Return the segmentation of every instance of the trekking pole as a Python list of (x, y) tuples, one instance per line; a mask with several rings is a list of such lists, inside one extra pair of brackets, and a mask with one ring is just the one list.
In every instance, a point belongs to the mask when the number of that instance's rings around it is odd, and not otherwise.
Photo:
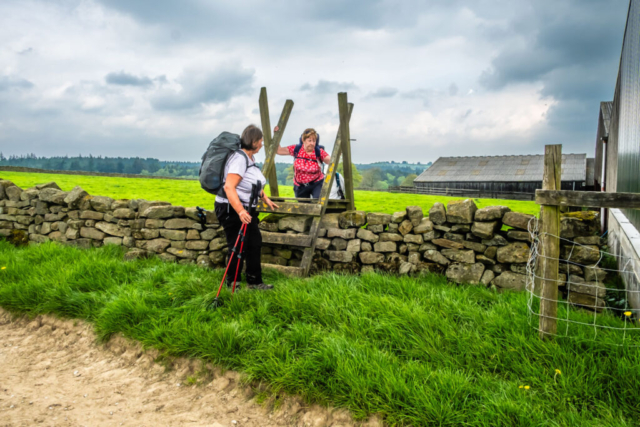
[[(240, 250), (238, 254), (238, 260), (234, 280), (232, 290), (232, 294), (235, 293), (236, 284), (240, 266), (242, 259), (245, 238), (248, 224), (243, 224), (244, 230), (241, 239), (241, 243)], [(257, 184), (253, 184), (250, 199), (249, 206), (250, 214), (251, 216), (254, 210), (253, 204), (257, 202), (261, 188), (262, 183), (258, 180)]]
[[(235, 243), (233, 248), (226, 268), (220, 285), (214, 300), (211, 305), (214, 308), (221, 306), (221, 302), (218, 299), (225, 281), (226, 276), (235, 254), (237, 249), (238, 243), (243, 235), (243, 233), (246, 229), (246, 224), (242, 224), (242, 225), (239, 231), (238, 236)], [(234, 286), (235, 288), (235, 281)]]

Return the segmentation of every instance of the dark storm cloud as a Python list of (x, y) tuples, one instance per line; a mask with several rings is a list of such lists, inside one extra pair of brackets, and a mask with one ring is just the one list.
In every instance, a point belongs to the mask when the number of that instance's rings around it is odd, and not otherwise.
[(186, 71), (177, 81), (183, 89), (179, 91), (171, 89), (162, 89), (152, 97), (151, 104), (156, 110), (184, 110), (198, 107), (203, 104), (212, 104), (228, 102), (231, 98), (251, 92), (255, 70), (238, 66), (225, 66), (211, 72), (191, 70)]
[(106, 75), (105, 78), (106, 83), (115, 85), (132, 86), (137, 86), (141, 87), (150, 86), (153, 84), (152, 80), (148, 77), (144, 76), (139, 77), (131, 74), (126, 73), (122, 71), (118, 73), (113, 72)]
[(491, 67), (480, 75), (479, 81), (487, 90), (498, 91), (512, 84), (541, 82), (541, 95), (557, 102), (547, 111), (547, 120), (552, 127), (571, 132), (576, 141), (590, 138), (594, 132), (599, 102), (612, 99), (618, 68), (628, 2), (627, 0), (614, 0), (609, 2), (573, 0), (565, 2), (554, 2), (544, 1), (533, 3), (531, 14), (522, 16), (512, 24), (511, 42), (492, 60)]

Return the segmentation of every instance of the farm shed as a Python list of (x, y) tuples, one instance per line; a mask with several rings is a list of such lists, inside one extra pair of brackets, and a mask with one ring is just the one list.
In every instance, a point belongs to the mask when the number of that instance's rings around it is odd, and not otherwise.
[[(543, 155), (519, 155), (515, 156), (448, 157), (441, 157), (429, 168), (414, 180), (414, 185), (419, 192), (430, 194), (447, 194), (465, 197), (481, 197), (526, 200), (533, 200), (536, 189), (542, 188), (543, 166)], [(587, 159), (586, 154), (564, 154), (562, 162), (562, 189), (581, 191), (587, 190), (589, 186), (594, 184), (587, 181)]]
[[(640, 0), (630, 0), (617, 79), (612, 102), (601, 102), (598, 120), (598, 133), (596, 139), (596, 169), (596, 179), (601, 185), (602, 191), (614, 193), (619, 192), (640, 193)], [(603, 209), (603, 231), (607, 231), (608, 244), (611, 252), (620, 257), (620, 267), (626, 266), (625, 271), (622, 275), (628, 291), (627, 297), (630, 304), (640, 315), (640, 209)]]

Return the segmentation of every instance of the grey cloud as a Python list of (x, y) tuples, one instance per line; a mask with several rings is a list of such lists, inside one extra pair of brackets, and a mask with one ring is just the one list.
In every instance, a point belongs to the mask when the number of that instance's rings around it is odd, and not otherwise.
[(454, 83), (451, 83), (448, 89), (449, 95), (452, 96), (458, 95), (457, 94), (459, 90), (458, 86)]
[(421, 100), (425, 107), (429, 106), (430, 102), (437, 94), (436, 90), (420, 88), (414, 90), (408, 91), (401, 94), (402, 97), (408, 99), (414, 99)]
[(251, 90), (255, 72), (253, 69), (248, 69), (237, 66), (225, 66), (208, 73), (194, 70), (188, 70), (177, 80), (183, 88), (180, 92), (170, 89), (163, 89), (157, 92), (151, 99), (152, 106), (158, 110), (184, 110), (198, 107), (202, 104), (227, 102), (233, 97), (247, 93)]
[(132, 86), (140, 86), (138, 87), (150, 86), (154, 83), (152, 81), (149, 77), (143, 76), (139, 77), (131, 74), (126, 73), (122, 71), (118, 73), (113, 72), (106, 75), (105, 78), (106, 83), (115, 85)]
[(561, 3), (547, 0), (532, 3), (532, 10), (514, 21), (511, 30), (510, 43), (492, 60), (491, 67), (480, 75), (479, 81), (485, 88), (495, 91), (516, 83), (542, 83), (540, 95), (556, 101), (545, 115), (550, 128), (567, 135), (566, 142), (575, 144), (591, 140), (595, 131), (599, 101), (612, 99), (618, 68), (628, 2), (627, 0), (615, 0), (607, 2), (573, 0)]
[(34, 85), (33, 83), (25, 79), (9, 76), (0, 76), (0, 92), (15, 89), (31, 89)]
[(359, 88), (352, 82), (339, 82), (323, 80), (319, 80), (317, 84), (315, 85), (307, 83), (301, 86), (299, 90), (311, 92), (317, 94), (325, 94), (343, 92), (351, 90), (356, 90)]
[(389, 98), (394, 96), (398, 93), (398, 89), (390, 87), (382, 87), (373, 92), (369, 95), (372, 98)]

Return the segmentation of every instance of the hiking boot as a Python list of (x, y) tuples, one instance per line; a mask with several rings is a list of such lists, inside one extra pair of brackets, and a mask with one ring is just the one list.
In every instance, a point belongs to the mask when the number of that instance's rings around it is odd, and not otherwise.
[(247, 289), (252, 290), (269, 290), (274, 288), (274, 286), (272, 285), (261, 283), (259, 284), (247, 284)]

